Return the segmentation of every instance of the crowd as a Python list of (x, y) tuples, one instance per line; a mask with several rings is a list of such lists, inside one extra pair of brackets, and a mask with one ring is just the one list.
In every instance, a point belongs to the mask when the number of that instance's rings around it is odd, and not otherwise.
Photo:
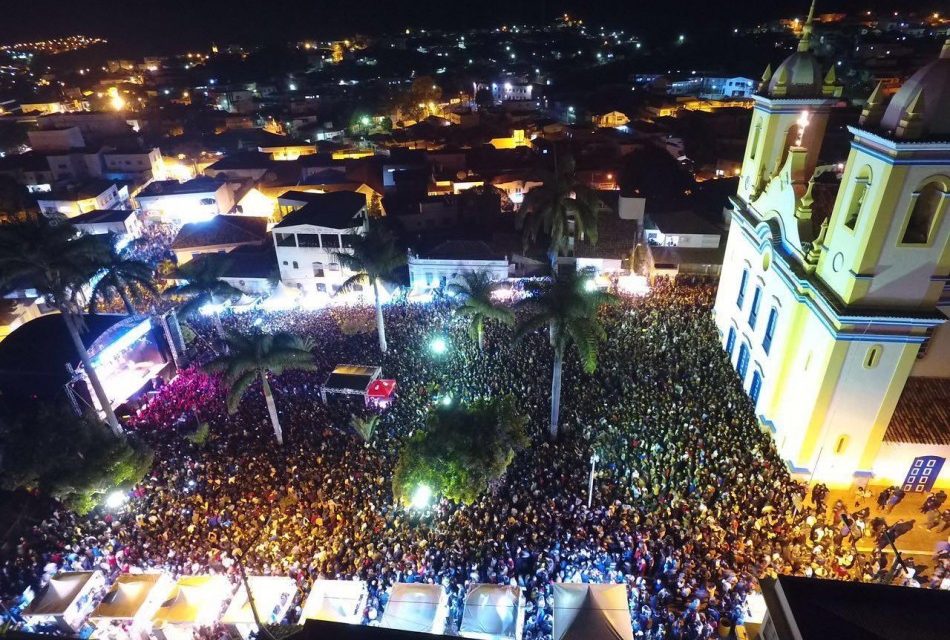
[[(471, 582), (518, 584), (526, 595), (525, 639), (551, 638), (554, 581), (615, 582), (628, 586), (635, 638), (699, 639), (713, 636), (721, 620), (742, 622), (745, 598), (759, 577), (784, 573), (866, 581), (887, 579), (891, 563), (880, 547), (860, 553), (855, 544), (864, 537), (902, 534), (901, 523), (887, 522), (886, 504), (827, 504), (827, 491), (810, 491), (789, 476), (727, 360), (710, 316), (714, 285), (659, 282), (647, 297), (629, 299), (602, 312), (607, 331), (596, 373), (587, 376), (573, 356), (565, 362), (560, 442), (545, 440), (553, 354), (543, 331), (515, 345), (509, 328), (489, 325), (485, 351), (480, 353), (447, 303), (391, 305), (385, 314), (390, 351), (380, 356), (374, 334), (341, 331), (346, 316), (372, 313), (366, 308), (266, 313), (257, 325), (264, 331), (283, 330), (314, 338), (318, 372), (289, 372), (272, 380), (286, 440), (282, 449), (275, 444), (260, 389), (253, 387), (236, 415), (227, 415), (220, 382), (193, 369), (184, 371), (128, 423), (155, 446), (157, 464), (120, 512), (98, 511), (86, 519), (59, 510), (4, 554), (0, 579), (5, 594), (35, 583), (55, 568), (163, 568), (177, 575), (216, 571), (237, 577), (237, 559), (253, 574), (292, 576), (305, 593), (316, 578), (360, 578), (370, 585), (365, 621), (378, 620), (386, 606), (387, 588), (398, 581), (442, 583), (450, 594), (452, 626), (459, 624), (466, 585)], [(393, 503), (390, 481), (400, 442), (421, 425), (432, 402), (447, 395), (457, 402), (511, 392), (532, 424), (534, 444), (514, 460), (504, 482), (470, 506), (439, 502), (426, 512), (407, 511)], [(339, 362), (378, 365), (399, 384), (395, 404), (383, 413), (373, 442), (365, 445), (349, 426), (350, 415), (365, 409), (347, 400), (319, 401), (319, 384)], [(948, 558), (940, 556), (915, 582), (936, 587), (948, 573)], [(588, 459), (595, 450), (602, 459), (591, 508), (587, 508)], [(210, 439), (199, 444), (181, 436), (202, 421), (210, 424)], [(436, 335), (446, 337), (451, 347), (442, 355), (426, 348)], [(248, 316), (230, 316), (225, 324), (250, 331)], [(941, 514), (942, 500), (928, 512)]]

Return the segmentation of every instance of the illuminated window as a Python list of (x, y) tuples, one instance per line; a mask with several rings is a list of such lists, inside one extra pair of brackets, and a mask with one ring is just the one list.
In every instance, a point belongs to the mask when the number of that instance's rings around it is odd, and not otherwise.
[(737, 299), (737, 304), (740, 309), (743, 307), (744, 301), (749, 275), (748, 269), (745, 269), (743, 272), (740, 283), (739, 291)]
[(765, 353), (768, 354), (770, 350), (774, 336), (775, 328), (777, 321), (777, 309), (773, 307), (770, 311), (762, 343)]
[(749, 326), (754, 329), (756, 325), (760, 305), (762, 289), (758, 285), (755, 290), (749, 316)]
[(928, 244), (937, 218), (942, 205), (947, 199), (947, 191), (940, 183), (932, 182), (926, 185), (915, 194), (913, 204), (901, 243), (908, 244)]

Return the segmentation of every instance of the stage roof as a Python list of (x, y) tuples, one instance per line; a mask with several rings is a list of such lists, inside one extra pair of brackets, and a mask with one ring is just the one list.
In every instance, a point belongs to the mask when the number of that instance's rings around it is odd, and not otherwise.
[(337, 366), (325, 381), (323, 387), (327, 390), (337, 390), (364, 393), (371, 382), (381, 375), (381, 367), (343, 364)]
[(308, 620), (318, 620), (358, 624), (362, 621), (366, 600), (367, 590), (364, 582), (360, 581), (328, 580), (316, 580), (302, 608), (299, 623)]
[(461, 636), (490, 640), (495, 639), (516, 639), (521, 638), (524, 613), (524, 602), (520, 588), (516, 586), (492, 584), (470, 584), (465, 598), (463, 615), (459, 632)]
[(182, 577), (178, 580), (167, 598), (152, 618), (157, 627), (166, 624), (210, 624), (216, 621), (224, 602), (231, 593), (231, 585), (223, 575), (198, 575)]
[(441, 585), (410, 583), (397, 583), (393, 586), (380, 623), (382, 627), (401, 630), (428, 633), (441, 633), (444, 628), (447, 600), (447, 595)]
[(553, 626), (553, 640), (633, 640), (632, 624), (626, 586), (622, 584), (582, 584), (554, 583)]
[(93, 577), (95, 572), (89, 571), (82, 572), (66, 572), (55, 574), (44, 590), (37, 595), (23, 613), (24, 617), (28, 618), (33, 617), (62, 615), (82, 592), (85, 587)]

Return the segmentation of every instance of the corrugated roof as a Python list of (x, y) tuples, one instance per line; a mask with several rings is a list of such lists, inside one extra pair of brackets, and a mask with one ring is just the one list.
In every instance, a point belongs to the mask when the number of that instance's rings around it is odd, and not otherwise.
[(884, 437), (884, 441), (889, 442), (912, 443), (938, 445), (950, 445), (950, 378), (938, 378), (912, 377), (908, 379)]

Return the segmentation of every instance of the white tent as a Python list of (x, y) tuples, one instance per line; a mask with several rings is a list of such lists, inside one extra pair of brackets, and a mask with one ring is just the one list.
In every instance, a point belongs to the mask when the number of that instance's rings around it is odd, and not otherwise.
[(34, 598), (23, 612), (23, 616), (28, 624), (54, 624), (67, 633), (78, 631), (92, 607), (94, 594), (106, 584), (102, 573), (98, 571), (84, 571), (82, 572), (64, 572), (56, 574), (42, 591)]
[(621, 584), (589, 584), (555, 583), (554, 588), (553, 617), (553, 640), (633, 640), (632, 624), (626, 586)]
[(448, 597), (441, 585), (398, 583), (393, 586), (380, 623), (382, 627), (408, 631), (443, 634), (448, 608)]
[(487, 640), (502, 639), (520, 640), (522, 636), (525, 601), (520, 588), (516, 586), (492, 584), (470, 584), (465, 598), (463, 616), (459, 632), (462, 636)]
[(166, 626), (205, 626), (213, 624), (219, 617), (224, 603), (231, 593), (231, 585), (225, 577), (220, 575), (195, 575), (180, 578), (152, 618), (153, 626), (159, 629)]
[[(251, 576), (247, 578), (255, 606), (262, 623), (267, 624), (276, 624), (284, 618), (291, 606), (298, 589), (295, 582), (291, 578), (276, 576)], [(242, 584), (238, 589), (227, 610), (221, 620), (223, 624), (233, 625), (245, 638), (256, 629), (254, 617), (248, 598), (247, 588)]]
[(302, 609), (299, 622), (302, 624), (307, 619), (358, 624), (362, 621), (367, 599), (367, 591), (365, 582), (361, 581), (327, 580), (316, 580)]
[(123, 574), (118, 577), (105, 597), (91, 614), (92, 621), (104, 621), (115, 620), (128, 621), (150, 619), (155, 610), (160, 606), (172, 584), (170, 578), (163, 573), (146, 573), (142, 574)]

